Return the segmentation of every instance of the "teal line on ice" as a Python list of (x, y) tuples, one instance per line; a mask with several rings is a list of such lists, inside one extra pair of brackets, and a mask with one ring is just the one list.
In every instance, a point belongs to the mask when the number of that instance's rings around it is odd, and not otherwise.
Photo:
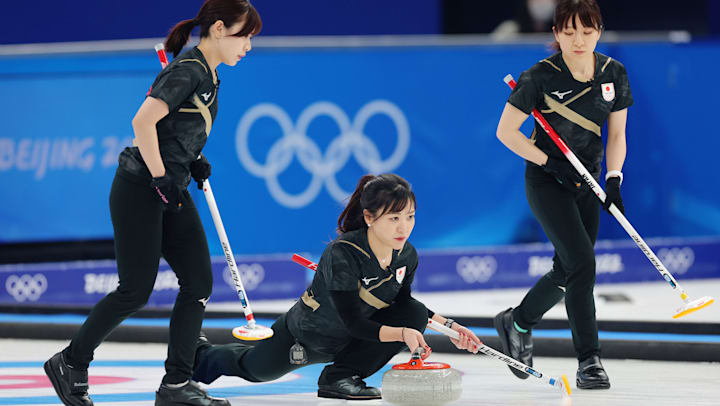
[[(697, 343), (720, 343), (720, 335), (677, 334), (667, 333), (623, 332), (599, 331), (600, 339), (639, 341), (688, 342)], [(19, 314), (0, 314), (0, 323), (40, 323), (63, 324), (81, 324), (87, 318), (83, 315), (61, 314), (57, 315)], [(235, 318), (231, 319), (204, 319), (203, 328), (226, 328), (231, 329), (235, 327), (244, 325), (248, 322), (243, 318)], [(169, 319), (161, 318), (131, 318), (124, 321), (121, 325), (130, 326), (142, 326), (157, 327), (169, 325)], [(533, 330), (533, 336), (537, 338), (558, 338), (571, 339), (571, 330)], [(497, 336), (496, 331), (492, 328), (482, 328), (472, 327), (472, 331), (478, 335), (487, 336)], [(268, 327), (272, 325), (274, 319), (256, 319), (257, 323)]]
[[(40, 314), (6, 314), (0, 313), (0, 323), (4, 322), (9, 323), (39, 323), (62, 324), (82, 324), (88, 316), (83, 315), (69, 314), (44, 315)], [(226, 319), (205, 319), (203, 322), (203, 327), (210, 328), (232, 328), (247, 324), (247, 320), (243, 317), (238, 318)], [(122, 322), (122, 325), (129, 326), (169, 326), (169, 318), (128, 318)], [(271, 326), (275, 319), (263, 319), (259, 318), (255, 320), (260, 325)]]

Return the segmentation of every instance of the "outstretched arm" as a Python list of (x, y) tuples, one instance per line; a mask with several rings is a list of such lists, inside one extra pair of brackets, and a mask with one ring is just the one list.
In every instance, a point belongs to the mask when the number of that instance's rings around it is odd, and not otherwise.
[(361, 302), (357, 291), (330, 291), (331, 299), (337, 310), (339, 315), (352, 337), (370, 341), (393, 342), (405, 342), (412, 352), (419, 346), (429, 349), (422, 335), (419, 331), (405, 327), (394, 327), (381, 324), (373, 320), (368, 319), (363, 316), (360, 311)]

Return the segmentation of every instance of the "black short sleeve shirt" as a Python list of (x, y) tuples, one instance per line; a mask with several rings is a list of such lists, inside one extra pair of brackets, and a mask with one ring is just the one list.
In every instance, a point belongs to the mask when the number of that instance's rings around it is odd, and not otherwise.
[[(168, 173), (177, 183), (186, 186), (190, 181), (189, 164), (197, 158), (204, 146), (217, 113), (217, 92), (220, 85), (199, 49), (195, 47), (174, 59), (156, 78), (147, 96), (161, 100), (166, 103), (170, 113), (156, 124), (161, 157)], [(121, 170), (150, 179), (150, 174), (137, 147), (128, 147), (120, 154), (119, 163)]]
[[(601, 171), (601, 165), (604, 153), (601, 137), (601, 129), (611, 112), (622, 110), (632, 105), (633, 100), (625, 67), (620, 62), (599, 53), (595, 53), (596, 66), (593, 80), (586, 82), (580, 82), (574, 79), (564, 62), (560, 52), (537, 63), (520, 76), (508, 100), (510, 104), (529, 115), (533, 109), (538, 109), (593, 176), (598, 177)], [(562, 153), (537, 122), (532, 137), (537, 147), (550, 156), (563, 159)]]

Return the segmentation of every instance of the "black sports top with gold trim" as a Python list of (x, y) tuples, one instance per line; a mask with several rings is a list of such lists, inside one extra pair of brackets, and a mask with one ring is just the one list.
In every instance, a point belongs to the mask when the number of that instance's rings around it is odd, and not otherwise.
[(359, 229), (341, 235), (327, 246), (318, 264), (317, 270), (312, 282), (299, 301), (288, 311), (287, 320), (288, 329), (302, 344), (316, 351), (334, 355), (347, 344), (352, 338), (330, 297), (331, 291), (341, 291), (359, 295), (359, 316), (369, 319), (376, 311), (391, 306), (403, 286), (409, 292), (418, 263), (417, 250), (407, 241), (401, 251), (393, 251), (390, 265), (385, 269), (381, 268), (368, 243), (366, 229)]
[[(601, 129), (611, 112), (622, 110), (634, 104), (625, 67), (619, 62), (607, 56), (596, 52), (594, 78), (588, 82), (576, 81), (564, 62), (560, 52), (540, 61), (522, 74), (507, 102), (527, 114), (531, 114), (533, 109), (538, 109), (593, 176), (597, 178), (600, 174), (604, 152), (601, 137)], [(565, 159), (562, 153), (537, 122), (532, 137), (536, 146), (548, 155), (561, 159)]]
[[(167, 172), (177, 183), (186, 186), (190, 180), (189, 164), (197, 159), (206, 142), (218, 109), (217, 93), (220, 85), (200, 50), (195, 47), (176, 57), (169, 65), (160, 72), (147, 95), (162, 100), (168, 105), (169, 114), (160, 120), (156, 125), (161, 156)], [(150, 180), (151, 176), (137, 147), (128, 147), (119, 155), (119, 168), (134, 175), (144, 177)]]

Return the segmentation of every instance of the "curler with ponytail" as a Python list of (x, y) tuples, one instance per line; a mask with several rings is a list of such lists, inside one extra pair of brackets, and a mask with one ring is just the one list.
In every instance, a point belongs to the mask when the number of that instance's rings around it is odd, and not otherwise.
[(195, 18), (184, 20), (176, 24), (171, 30), (165, 42), (165, 49), (176, 57), (187, 43), (191, 33), (195, 26), (200, 26), (200, 38), (207, 37), (211, 26), (218, 20), (222, 21), (225, 27), (229, 27), (239, 22), (244, 22), (244, 26), (235, 36), (242, 37), (250, 35), (256, 35), (262, 29), (262, 22), (258, 13), (254, 7), (246, 0), (206, 0)]

